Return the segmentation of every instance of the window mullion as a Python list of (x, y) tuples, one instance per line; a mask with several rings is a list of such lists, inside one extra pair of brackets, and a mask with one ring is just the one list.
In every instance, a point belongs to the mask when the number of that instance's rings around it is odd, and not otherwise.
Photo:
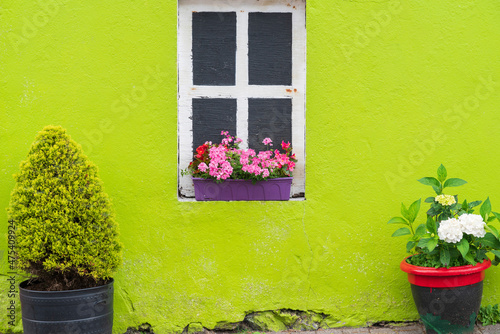
[[(248, 13), (245, 7), (243, 9), (237, 11), (237, 38), (236, 61), (236, 90), (239, 92), (248, 92)], [(243, 96), (238, 93), (237, 110), (237, 136), (243, 140), (241, 147), (243, 148), (247, 148), (248, 142), (248, 96)]]

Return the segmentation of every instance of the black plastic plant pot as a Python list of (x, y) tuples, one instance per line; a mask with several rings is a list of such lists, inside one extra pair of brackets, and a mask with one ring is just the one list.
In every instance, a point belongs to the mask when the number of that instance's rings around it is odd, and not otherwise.
[(29, 280), (20, 283), (20, 294), (23, 328), (24, 334), (111, 334), (113, 323), (113, 280), (111, 279), (109, 283), (105, 285), (97, 287), (84, 289), (61, 291), (37, 291), (25, 289), (28, 286)]
[(484, 270), (491, 266), (491, 261), (487, 260), (474, 266), (470, 265), (466, 266), (446, 268), (432, 268), (416, 266), (407, 263), (405, 258), (399, 268), (408, 273), (408, 279), (411, 284), (411, 289), (415, 304), (421, 319), (425, 326), (427, 334), (460, 334), (473, 333), (476, 319), (481, 303), (483, 287), (483, 282), (485, 274)]

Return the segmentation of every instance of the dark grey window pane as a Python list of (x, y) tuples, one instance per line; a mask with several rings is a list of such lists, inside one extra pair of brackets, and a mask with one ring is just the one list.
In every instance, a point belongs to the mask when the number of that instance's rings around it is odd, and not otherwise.
[(193, 85), (211, 85), (215, 86), (226, 85), (235, 85), (236, 41), (236, 12), (194, 12), (192, 15), (192, 42), (193, 64)]
[(207, 140), (218, 144), (222, 140), (221, 131), (229, 131), (229, 135), (236, 136), (236, 111), (237, 103), (236, 99), (219, 99), (197, 98), (192, 100), (193, 120), (193, 153), (199, 145), (203, 145)]
[(281, 141), (292, 142), (291, 118), (292, 106), (292, 100), (284, 98), (280, 99), (267, 99), (251, 98), (248, 100), (249, 118), (248, 130), (249, 142), (249, 147), (257, 151), (266, 149), (266, 147), (262, 142), (263, 138), (270, 137), (273, 141), (273, 148), (281, 149)]
[(249, 85), (292, 85), (292, 13), (266, 13), (256, 12), (254, 13), (249, 13), (249, 25), (248, 29), (249, 39)]

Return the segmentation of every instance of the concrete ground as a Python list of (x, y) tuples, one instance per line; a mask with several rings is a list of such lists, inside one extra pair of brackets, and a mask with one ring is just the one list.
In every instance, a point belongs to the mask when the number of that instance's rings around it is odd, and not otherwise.
[[(326, 330), (322, 330), (306, 332), (297, 332), (303, 334), (370, 334), (374, 333), (381, 334), (426, 334), (423, 324), (417, 323), (412, 323), (410, 324), (393, 326), (395, 325), (387, 325), (387, 327), (377, 327), (355, 328), (343, 328)], [(476, 325), (475, 328), (474, 334), (500, 334), (500, 324), (495, 325), (487, 326)], [(287, 332), (284, 332), (280, 334), (291, 334)]]
[[(270, 332), (265, 332), (249, 331), (249, 330), (237, 332), (215, 332), (207, 330), (198, 334), (236, 334), (234, 333), (243, 334), (376, 334), (426, 334), (423, 324), (416, 322), (412, 323), (404, 324), (395, 324), (393, 325), (389, 324), (382, 326), (358, 328), (352, 328), (324, 329), (320, 329), (316, 331), (298, 331)], [(500, 334), (500, 324), (488, 326), (475, 325), (474, 334)], [(154, 334), (149, 324), (143, 324), (139, 329), (129, 328), (125, 334), (141, 334), (150, 333)]]
[[(295, 331), (273, 332), (258, 332), (252, 331), (243, 333), (262, 334), (376, 334), (426, 334), (423, 324), (417, 323), (411, 323), (409, 324), (387, 325), (383, 327), (378, 326), (376, 327), (352, 328), (325, 329), (321, 329), (316, 331)], [(487, 326), (476, 325), (473, 334), (500, 334), (500, 324)], [(214, 334), (216, 332), (208, 332)], [(220, 332), (216, 334), (224, 334)], [(450, 334), (456, 334), (455, 332)]]

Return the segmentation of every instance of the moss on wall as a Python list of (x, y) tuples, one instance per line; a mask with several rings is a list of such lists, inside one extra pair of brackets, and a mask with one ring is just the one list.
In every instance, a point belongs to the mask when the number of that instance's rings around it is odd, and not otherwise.
[[(484, 198), (489, 195), (494, 209), (500, 207), (499, 141), (500, 119), (500, 7), (497, 0), (385, 1), (308, 0), (307, 7), (307, 125), (306, 200), (281, 203), (198, 203), (177, 201), (177, 174), (176, 1), (91, 0), (83, 2), (64, 0), (2, 1), (0, 16), (0, 207), (7, 207), (19, 162), (23, 160), (36, 133), (47, 124), (63, 125), (99, 168), (106, 192), (112, 197), (124, 247), (124, 263), (116, 276), (115, 333), (123, 333), (130, 324), (150, 323), (155, 333), (181, 332), (191, 322), (213, 329), (219, 322), (241, 322), (249, 312), (283, 309), (312, 310), (352, 326), (384, 320), (411, 320), (417, 317), (406, 278), (398, 266), (404, 255), (404, 241), (389, 237), (393, 229), (385, 222), (398, 211), (401, 199), (407, 203), (428, 194), (415, 179), (432, 174), (440, 163), (446, 164), (451, 177), (462, 177), (471, 183), (462, 188), (467, 198)], [(487, 271), (483, 303), (499, 303), (499, 269), (493, 268)], [(0, 332), (10, 328), (4, 313), (10, 300), (5, 292), (8, 277), (0, 275)], [(4, 250), (0, 274), (7, 275), (6, 234), (6, 212), (0, 212), (0, 250)]]

